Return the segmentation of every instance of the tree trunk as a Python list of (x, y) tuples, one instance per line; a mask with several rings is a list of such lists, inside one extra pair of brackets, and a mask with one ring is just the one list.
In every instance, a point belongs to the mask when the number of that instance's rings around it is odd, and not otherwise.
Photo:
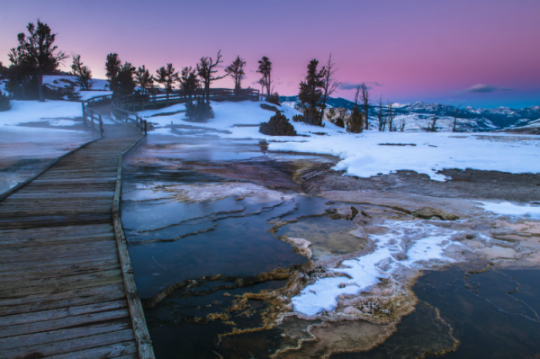
[(41, 102), (45, 102), (43, 91), (43, 69), (41, 68), (39, 72), (38, 79), (38, 85), (39, 101)]

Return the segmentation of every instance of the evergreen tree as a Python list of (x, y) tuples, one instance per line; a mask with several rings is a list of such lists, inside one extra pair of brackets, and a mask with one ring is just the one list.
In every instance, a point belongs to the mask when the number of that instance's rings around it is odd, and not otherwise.
[(317, 70), (318, 64), (318, 60), (314, 59), (310, 61), (307, 67), (307, 73), (305, 81), (301, 82), (300, 85), (299, 99), (301, 108), (304, 112), (304, 121), (309, 124), (320, 126), (322, 126), (322, 116), (321, 112), (318, 108), (320, 100), (323, 94), (324, 80), (323, 80), (327, 70), (323, 67), (320, 71)]
[(6, 111), (10, 109), (11, 108), (10, 104), (10, 100), (8, 96), (7, 95), (2, 93), (2, 91), (0, 91), (0, 111)]
[(122, 67), (122, 63), (120, 59), (116, 53), (111, 53), (107, 55), (106, 68), (106, 75), (109, 81), (109, 89), (114, 92), (117, 92), (118, 88), (118, 75)]
[(268, 99), (271, 95), (271, 86), (272, 82), (271, 77), (272, 66), (272, 62), (270, 62), (269, 58), (265, 56), (263, 56), (261, 60), (258, 61), (259, 65), (258, 71), (256, 72), (261, 74), (262, 76), (260, 80), (257, 82), (264, 88), (266, 88), (267, 94)]
[(126, 61), (120, 69), (117, 76), (117, 89), (114, 95), (128, 95), (132, 94), (136, 86), (134, 79), (135, 72), (136, 68), (132, 66), (132, 64)]
[(246, 63), (245, 61), (238, 56), (237, 57), (232, 64), (228, 66), (225, 70), (225, 72), (233, 78), (235, 85), (235, 91), (237, 95), (239, 93), (238, 92), (241, 88), (241, 81), (245, 74), (244, 67)]
[(348, 120), (346, 128), (348, 132), (357, 133), (363, 133), (363, 116), (359, 108), (358, 103), (358, 99), (362, 86), (360, 85), (356, 88), (355, 103), (352, 110), (351, 115)]
[(193, 95), (200, 86), (200, 82), (197, 76), (197, 71), (191, 67), (184, 67), (181, 72), (180, 82), (180, 86), (181, 90), (185, 92), (189, 96), (190, 101)]
[(165, 67), (160, 67), (156, 72), (157, 75), (155, 79), (158, 83), (165, 85), (165, 89), (167, 93), (171, 93), (175, 82), (179, 80), (178, 76), (178, 72), (175, 72), (175, 68), (173, 67), (172, 63), (168, 63)]
[(365, 129), (367, 130), (369, 126), (369, 116), (368, 118), (369, 112), (369, 99), (370, 95), (369, 93), (369, 89), (364, 82), (361, 85), (361, 89), (363, 106), (363, 110), (365, 122)]
[(146, 92), (147, 87), (153, 84), (154, 80), (153, 76), (149, 74), (149, 72), (145, 67), (143, 64), (141, 68), (140, 66), (135, 73), (135, 80), (136, 84), (140, 87), (142, 95), (143, 94), (147, 93)]
[(19, 45), (17, 49), (17, 57), (22, 66), (26, 68), (34, 68), (37, 76), (37, 82), (39, 98), (41, 102), (45, 102), (43, 91), (43, 75), (48, 72), (52, 72), (56, 70), (60, 64), (67, 56), (54, 45), (56, 34), (51, 33), (50, 27), (38, 20), (37, 26), (32, 23), (27, 24), (28, 36), (24, 33), (18, 33), (18, 39)]
[(77, 78), (77, 82), (81, 89), (85, 90), (89, 90), (92, 86), (93, 83), (92, 78), (92, 73), (90, 69), (81, 62), (80, 55), (73, 55), (72, 72)]
[(210, 89), (210, 84), (214, 81), (219, 80), (225, 78), (228, 74), (221, 76), (214, 77), (213, 75), (218, 71), (213, 69), (220, 63), (222, 63), (221, 58), (221, 50), (218, 50), (217, 57), (215, 63), (211, 57), (202, 57), (197, 65), (197, 69), (198, 75), (201, 79), (204, 85), (204, 89), (206, 100), (209, 103)]

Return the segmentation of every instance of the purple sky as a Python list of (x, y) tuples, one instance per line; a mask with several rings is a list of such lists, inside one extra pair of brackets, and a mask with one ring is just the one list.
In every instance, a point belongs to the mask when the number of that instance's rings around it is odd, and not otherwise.
[[(304, 76), (308, 61), (314, 57), (325, 63), (330, 52), (339, 68), (336, 76), (345, 86), (333, 96), (352, 99), (354, 91), (345, 89), (364, 81), (372, 87), (372, 97), (401, 103), (420, 101), (479, 107), (520, 107), (536, 105), (540, 100), (540, 1), (536, 0), (358, 0), (218, 1), (160, 1), (80, 0), (16, 1), (2, 1), (0, 17), (0, 61), (8, 65), (7, 52), (17, 44), (16, 35), (25, 29), (26, 24), (39, 18), (56, 32), (58, 47), (67, 53), (81, 54), (83, 61), (92, 69), (94, 76), (104, 78), (104, 64), (107, 53), (116, 51), (122, 60), (138, 66), (144, 64), (153, 71), (171, 61), (178, 71), (183, 66), (195, 65), (201, 56), (215, 56), (218, 50), (222, 49), (224, 65), (228, 65), (238, 54), (247, 61), (246, 87), (258, 79), (257, 60), (265, 54), (273, 61), (275, 88), (281, 95), (297, 95), (299, 83)], [(228, 79), (214, 83), (214, 87), (232, 87), (232, 82)], [(66, 61), (65, 71), (69, 70), (70, 61)]]

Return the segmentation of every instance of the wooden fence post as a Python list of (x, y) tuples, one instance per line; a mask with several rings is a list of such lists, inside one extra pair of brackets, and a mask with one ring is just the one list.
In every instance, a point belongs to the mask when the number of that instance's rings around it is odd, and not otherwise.
[(83, 125), (86, 126), (86, 118), (85, 109), (84, 102), (81, 102), (82, 106), (82, 113), (83, 121)]
[(144, 120), (144, 134), (146, 137), (147, 133), (147, 120)]
[(103, 123), (102, 116), (100, 113), (99, 117), (100, 127), (100, 133), (102, 139), (103, 137), (104, 132), (103, 127)]

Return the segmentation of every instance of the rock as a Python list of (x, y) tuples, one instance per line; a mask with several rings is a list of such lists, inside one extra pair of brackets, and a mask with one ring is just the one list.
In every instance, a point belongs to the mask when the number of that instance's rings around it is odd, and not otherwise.
[(361, 314), (361, 311), (354, 307), (350, 306), (349, 306), (345, 308), (343, 312), (346, 314), (352, 315), (356, 315)]
[(417, 217), (425, 219), (429, 219), (433, 217), (438, 217), (443, 220), (456, 220), (460, 217), (456, 215), (451, 213), (445, 212), (439, 209), (435, 209), (431, 207), (424, 207), (420, 209), (413, 212), (412, 214)]

